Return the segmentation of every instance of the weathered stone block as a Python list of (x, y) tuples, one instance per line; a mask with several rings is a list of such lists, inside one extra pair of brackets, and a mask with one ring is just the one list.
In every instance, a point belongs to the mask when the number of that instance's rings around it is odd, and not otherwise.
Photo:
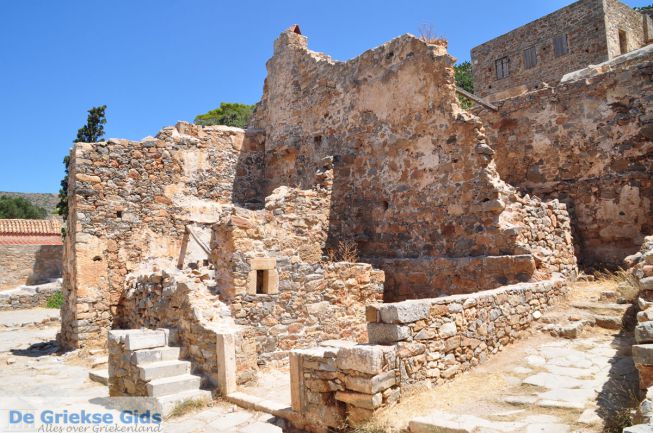
[(367, 327), (368, 331), (368, 339), (371, 344), (392, 344), (407, 339), (410, 335), (410, 330), (407, 326), (385, 323), (368, 323)]
[(388, 350), (394, 350), (394, 348), (385, 348), (381, 346), (369, 346), (360, 345), (349, 348), (341, 348), (338, 353), (336, 360), (336, 365), (339, 370), (352, 370), (372, 375), (375, 375), (383, 371), (384, 363), (384, 352)]
[(635, 339), (638, 344), (653, 343), (653, 321), (649, 321), (638, 324), (635, 329)]
[(133, 331), (127, 334), (125, 338), (125, 343), (126, 349), (131, 351), (143, 349), (162, 347), (166, 346), (166, 333), (162, 331), (140, 330), (142, 331)]
[(653, 365), (653, 344), (640, 344), (632, 346), (632, 354), (634, 363), (640, 365)]
[(382, 323), (411, 323), (425, 318), (429, 315), (430, 305), (428, 302), (422, 301), (405, 301), (400, 303), (380, 305), (379, 309)]
[(368, 409), (372, 410), (380, 407), (383, 401), (382, 394), (378, 393), (373, 395), (354, 392), (345, 392), (336, 392), (335, 397), (336, 400), (341, 401), (349, 405), (355, 406), (361, 408)]
[(270, 270), (275, 269), (276, 265), (276, 258), (270, 257), (264, 258), (254, 258), (250, 259), (249, 263), (252, 270)]
[(345, 387), (349, 390), (355, 391), (367, 394), (375, 394), (385, 390), (396, 384), (396, 374), (394, 369), (389, 371), (372, 377), (364, 376), (352, 376), (348, 375), (344, 377), (344, 381)]
[(649, 291), (653, 291), (653, 277), (646, 277), (641, 279), (640, 280), (640, 288), (643, 290)]

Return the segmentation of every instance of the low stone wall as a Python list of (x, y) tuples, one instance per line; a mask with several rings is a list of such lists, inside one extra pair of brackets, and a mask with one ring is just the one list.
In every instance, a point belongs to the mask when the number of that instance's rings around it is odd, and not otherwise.
[(369, 420), (380, 407), (399, 400), (400, 395), (399, 378), (395, 349), (389, 346), (356, 345), (352, 342), (340, 341), (322, 342), (323, 347), (307, 349), (293, 350), (290, 356), (292, 410), (300, 415), (298, 427), (314, 432), (326, 432), (333, 428), (338, 429), (343, 428), (346, 424), (355, 425)]
[(62, 264), (63, 245), (0, 245), (0, 286), (0, 290), (15, 288), (24, 285), (34, 285), (44, 283), (62, 276)]
[(467, 295), (456, 295), (440, 298), (372, 305), (367, 308), (368, 331), (369, 341), (373, 344), (396, 345), (402, 386), (415, 384), (424, 381), (436, 383), (449, 379), (485, 360), (489, 354), (495, 353), (518, 338), (543, 311), (566, 292), (565, 280), (557, 278), (552, 280), (532, 283), (522, 283)]
[(639, 377), (639, 387), (642, 393), (646, 393), (645, 398), (640, 404), (635, 420), (638, 425), (624, 429), (623, 433), (636, 433), (640, 431), (650, 431), (653, 427), (653, 236), (646, 236), (639, 252), (625, 259), (624, 263), (634, 278), (638, 280), (640, 289), (638, 300), (638, 306), (640, 310), (637, 314), (637, 323), (634, 334), (636, 343), (632, 348), (633, 361), (638, 371)]
[(59, 282), (37, 286), (25, 286), (12, 290), (0, 292), (0, 310), (21, 309), (26, 309), (45, 306), (49, 298), (62, 288)]

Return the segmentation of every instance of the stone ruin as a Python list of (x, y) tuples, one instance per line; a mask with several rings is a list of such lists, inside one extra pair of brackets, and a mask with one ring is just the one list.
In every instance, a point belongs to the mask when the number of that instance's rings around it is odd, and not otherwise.
[[(507, 160), (496, 152), (494, 121), (486, 122), (459, 107), (452, 68), (455, 61), (441, 44), (429, 44), (407, 34), (343, 63), (307, 49), (307, 40), (296, 27), (282, 33), (275, 43), (263, 94), (249, 129), (179, 123), (137, 142), (115, 139), (97, 143), (77, 143), (71, 152), (68, 231), (64, 254), (64, 303), (59, 344), (71, 348), (114, 347), (110, 360), (127, 350), (159, 350), (162, 346), (129, 346), (129, 329), (165, 329), (175, 334), (180, 359), (188, 361), (204, 387), (227, 396), (256, 377), (261, 367), (291, 364), (292, 407), (278, 412), (299, 427), (316, 432), (370, 419), (379, 408), (400, 398), (402, 392), (420, 384), (446, 381), (481, 362), (521, 336), (542, 311), (564, 295), (577, 269), (572, 222), (566, 204), (554, 198), (546, 202), (503, 181), (496, 168)], [(137, 362), (122, 367), (116, 360), (110, 380), (121, 392), (150, 389)], [(174, 363), (188, 377), (187, 363)], [(199, 379), (186, 379), (189, 386), (199, 385)], [(500, 124), (499, 135), (511, 126)]]

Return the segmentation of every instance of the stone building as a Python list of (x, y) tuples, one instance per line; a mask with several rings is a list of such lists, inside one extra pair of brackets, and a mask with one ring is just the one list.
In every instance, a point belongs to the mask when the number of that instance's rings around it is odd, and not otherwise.
[(15, 288), (22, 285), (32, 285), (44, 283), (62, 276), (62, 252), (61, 223), (56, 219), (44, 220), (0, 219), (0, 290)]
[(646, 45), (653, 37), (653, 23), (650, 16), (643, 14), (616, 0), (581, 0), (476, 47), (471, 50), (471, 57), (474, 79), (475, 94), (494, 100), (499, 100), (550, 85), (556, 85), (564, 74), (594, 64), (601, 63)]
[[(248, 131), (226, 127), (204, 127), (180, 122), (138, 142), (113, 139), (95, 144), (77, 143), (70, 156), (69, 233), (66, 239), (63, 318), (60, 342), (67, 347), (103, 346), (110, 328), (177, 328), (183, 354), (217, 383), (216, 341), (227, 330), (238, 330), (235, 342), (239, 381), (249, 380), (260, 365), (287, 361), (288, 351), (336, 338), (367, 342), (366, 306), (376, 302), (426, 298), (494, 289), (509, 284), (575, 274), (576, 265), (566, 205), (522, 195), (499, 178), (480, 120), (458, 107), (451, 57), (444, 46), (427, 44), (408, 34), (343, 63), (307, 49), (307, 38), (293, 29), (280, 34), (269, 66), (263, 97)], [(341, 245), (355, 245), (356, 254), (342, 257)]]
[[(137, 370), (138, 364), (120, 367), (124, 353), (148, 348), (129, 343), (151, 333), (134, 328), (157, 329), (157, 352), (173, 334), (184, 369), (201, 376), (205, 387), (227, 394), (240, 384), (254, 379), (262, 366), (290, 363), (293, 423), (316, 433), (368, 418), (381, 406), (396, 401), (409, 387), (449, 380), (527, 333), (528, 327), (567, 291), (566, 281), (577, 272), (575, 248), (585, 254), (573, 237), (579, 233), (593, 252), (611, 240), (626, 238), (616, 255), (627, 252), (641, 231), (650, 229), (650, 95), (651, 53), (645, 47), (599, 69), (581, 72), (562, 87), (538, 91), (532, 99), (473, 112), (462, 110), (456, 96), (453, 63), (444, 43), (431, 44), (405, 34), (344, 63), (312, 50), (296, 25), (281, 34), (275, 42), (263, 91), (249, 129), (192, 125), (182, 121), (138, 142), (116, 139), (95, 143), (76, 143), (70, 157), (68, 234), (65, 247), (61, 345), (72, 348), (105, 346), (111, 337), (115, 370)], [(117, 393), (129, 393), (132, 376), (114, 374), (110, 381)], [(627, 229), (612, 226), (636, 216)], [(151, 385), (135, 380), (141, 392)], [(578, 122), (565, 118), (565, 109), (570, 111)], [(531, 186), (543, 199), (526, 192)], [(199, 377), (187, 384), (198, 388)]]

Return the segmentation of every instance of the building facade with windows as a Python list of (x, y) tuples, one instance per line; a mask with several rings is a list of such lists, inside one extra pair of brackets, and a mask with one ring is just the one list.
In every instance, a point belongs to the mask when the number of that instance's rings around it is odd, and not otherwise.
[(499, 100), (539, 88), (546, 83), (554, 86), (566, 73), (603, 62), (630, 51), (643, 47), (653, 38), (653, 25), (650, 16), (643, 14), (616, 0), (581, 0), (476, 47), (471, 50), (475, 94), (493, 100)]

